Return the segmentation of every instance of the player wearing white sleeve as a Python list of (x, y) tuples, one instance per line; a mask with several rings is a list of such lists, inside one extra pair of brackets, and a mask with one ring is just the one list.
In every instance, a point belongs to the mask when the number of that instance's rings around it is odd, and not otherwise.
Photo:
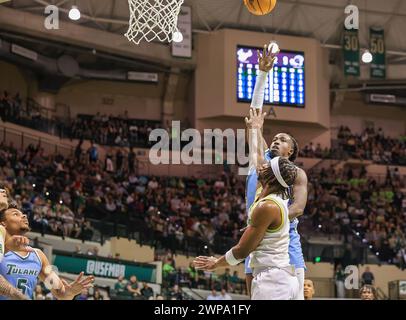
[(279, 52), (279, 48), (277, 44), (272, 42), (268, 45), (264, 45), (264, 50), (263, 48), (262, 56), (259, 50), (257, 51), (258, 57), (259, 68), (257, 76), (253, 94), (250, 107), (253, 108), (262, 110), (263, 106), (265, 88), (268, 74), (270, 70), (272, 70), (274, 64), (276, 59), (276, 57)]

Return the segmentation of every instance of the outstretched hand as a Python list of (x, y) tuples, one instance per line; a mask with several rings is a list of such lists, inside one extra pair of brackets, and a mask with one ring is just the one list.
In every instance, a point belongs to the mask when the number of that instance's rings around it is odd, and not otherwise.
[(212, 271), (216, 269), (217, 267), (217, 263), (218, 259), (212, 256), (213, 257), (202, 256), (198, 256), (198, 257), (194, 259), (193, 263), (196, 269), (208, 271)]
[(260, 50), (257, 50), (258, 56), (259, 69), (265, 72), (269, 72), (273, 68), (276, 58), (276, 57), (279, 52), (279, 48), (277, 48), (276, 52), (273, 52), (273, 50), (274, 46), (278, 46), (276, 44), (272, 43), (269, 49), (267, 44), (265, 44), (263, 49), (262, 54), (261, 54)]
[(245, 124), (246, 122), (247, 129), (261, 129), (263, 126), (265, 117), (267, 116), (266, 112), (264, 112), (262, 113), (261, 109), (250, 108), (249, 114), (249, 118), (246, 117), (245, 120)]
[(15, 235), (16, 236), (11, 236), (5, 243), (6, 252), (7, 251), (13, 251), (32, 252), (33, 248), (29, 246), (29, 240), (27, 237)]
[(84, 289), (92, 288), (94, 280), (94, 276), (89, 276), (83, 277), (84, 273), (82, 271), (77, 278), (76, 279), (76, 280), (70, 283), (62, 279), (61, 280), (63, 284), (65, 293), (64, 291), (65, 296), (69, 297), (73, 299), (76, 295), (79, 295), (82, 291)]

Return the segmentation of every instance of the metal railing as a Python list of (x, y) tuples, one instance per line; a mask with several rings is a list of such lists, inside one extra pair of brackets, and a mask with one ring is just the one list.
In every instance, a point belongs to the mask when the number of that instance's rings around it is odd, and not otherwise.
[(47, 154), (52, 153), (59, 153), (65, 156), (72, 155), (74, 150), (74, 147), (68, 144), (63, 143), (54, 141), (49, 139), (25, 132), (3, 126), (0, 126), (0, 139), (4, 144), (8, 144), (12, 143), (15, 148), (18, 148), (23, 150), (29, 146), (30, 144), (35, 145), (39, 145)]
[(388, 297), (380, 287), (376, 287), (377, 298), (380, 300), (389, 300), (389, 298)]

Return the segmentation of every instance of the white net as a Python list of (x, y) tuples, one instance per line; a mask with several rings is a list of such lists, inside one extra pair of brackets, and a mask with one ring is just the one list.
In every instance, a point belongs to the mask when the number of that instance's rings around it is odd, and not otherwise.
[(129, 41), (139, 44), (143, 39), (149, 42), (155, 39), (157, 39), (162, 42), (166, 41), (171, 42), (173, 39), (173, 35), (178, 33), (177, 23), (180, 10), (184, 0), (128, 0), (130, 8), (130, 12), (129, 29), (125, 35)]

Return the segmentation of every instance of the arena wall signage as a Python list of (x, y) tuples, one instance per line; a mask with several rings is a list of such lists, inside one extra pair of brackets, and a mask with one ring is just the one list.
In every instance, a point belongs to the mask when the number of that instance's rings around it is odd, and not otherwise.
[(370, 51), (373, 57), (373, 61), (372, 61), (370, 70), (371, 74), (371, 78), (386, 79), (386, 50), (385, 45), (384, 30), (380, 28), (376, 28), (370, 27)]
[(118, 263), (117, 260), (90, 256), (65, 254), (59, 252), (54, 255), (54, 260), (53, 264), (58, 268), (59, 272), (63, 272), (77, 274), (83, 271), (87, 274), (91, 274), (97, 277), (112, 278), (116, 278), (123, 275), (128, 280), (133, 274), (137, 277), (139, 281), (156, 282), (156, 266), (151, 264), (133, 263), (129, 261), (123, 261)]
[(179, 30), (183, 36), (183, 40), (179, 42), (172, 42), (172, 56), (177, 57), (188, 58), (192, 58), (192, 12), (191, 7), (182, 6), (180, 13), (178, 17), (178, 26)]

